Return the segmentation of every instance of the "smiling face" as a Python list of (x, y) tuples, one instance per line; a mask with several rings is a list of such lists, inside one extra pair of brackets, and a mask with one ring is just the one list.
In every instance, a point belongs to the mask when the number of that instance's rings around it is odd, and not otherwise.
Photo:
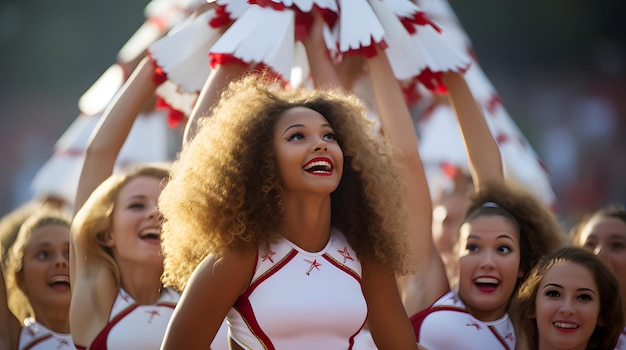
[(16, 277), (20, 288), (28, 298), (36, 315), (43, 310), (54, 308), (69, 308), (71, 298), (69, 280), (69, 226), (55, 223), (41, 226), (33, 230), (24, 247), (23, 262), (23, 267)]
[(539, 286), (535, 302), (536, 316), (539, 338), (539, 349), (584, 349), (596, 326), (600, 310), (600, 295), (592, 273), (583, 265), (569, 261), (562, 261), (554, 264), (545, 274)]
[(622, 297), (626, 299), (626, 222), (616, 217), (606, 216), (596, 216), (589, 221), (581, 230), (580, 239), (577, 244), (591, 251), (602, 259), (614, 273), (620, 283)]
[(479, 319), (485, 321), (493, 321), (503, 316), (516, 285), (517, 279), (520, 275), (520, 243), (516, 226), (505, 217), (497, 215), (482, 215), (474, 218), (461, 226), (459, 272), (459, 294), (469, 312)]
[(274, 131), (274, 146), (284, 194), (295, 193), (310, 193), (329, 194), (337, 188), (341, 179), (343, 168), (343, 153), (337, 141), (333, 130), (326, 119), (319, 113), (308, 108), (297, 107), (285, 111), (276, 123)]
[(161, 226), (158, 220), (157, 200), (161, 190), (161, 179), (147, 176), (140, 176), (131, 180), (121, 188), (116, 201), (113, 215), (111, 235), (106, 244), (113, 250), (115, 259), (119, 262), (126, 261), (138, 263), (163, 264), (163, 259), (160, 253), (160, 238)]

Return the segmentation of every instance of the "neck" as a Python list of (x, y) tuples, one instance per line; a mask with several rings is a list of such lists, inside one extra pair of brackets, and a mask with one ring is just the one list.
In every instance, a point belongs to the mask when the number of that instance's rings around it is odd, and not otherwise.
[(144, 305), (148, 305), (156, 303), (159, 299), (162, 287), (162, 284), (160, 280), (163, 269), (162, 266), (149, 266), (150, 264), (141, 265), (133, 264), (121, 264), (118, 262), (120, 268), (121, 282), (121, 287), (138, 303)]
[(34, 308), (36, 322), (37, 321), (52, 331), (58, 333), (66, 334), (70, 333), (69, 324), (69, 304), (64, 306), (47, 306), (41, 309)]
[(284, 224), (281, 233), (289, 240), (303, 249), (310, 252), (317, 252), (323, 249), (326, 245), (330, 236), (331, 202), (330, 195), (318, 196), (316, 195), (308, 197), (298, 196), (287, 196), (284, 198), (285, 210)]

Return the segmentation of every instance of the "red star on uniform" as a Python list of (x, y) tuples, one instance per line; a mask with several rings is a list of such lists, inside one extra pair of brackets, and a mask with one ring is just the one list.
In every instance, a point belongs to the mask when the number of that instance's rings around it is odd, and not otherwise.
[(345, 264), (347, 260), (351, 260), (354, 261), (354, 260), (351, 256), (348, 250), (346, 245), (343, 249), (344, 250), (338, 250), (338, 254), (339, 252), (343, 257), (343, 263)]
[(124, 300), (124, 301), (128, 303), (129, 301), (129, 295), (122, 291), (120, 291), (120, 298)]
[(509, 332), (505, 335), (504, 339), (505, 338), (506, 340), (513, 341), (513, 333)]
[(146, 311), (150, 316), (148, 323), (151, 323), (152, 319), (156, 316), (160, 316), (160, 314), (158, 310), (156, 309), (152, 309), (148, 311)]
[(318, 268), (323, 264), (318, 263), (315, 258), (313, 261), (310, 261), (306, 259), (303, 260), (310, 264), (310, 266), (307, 272), (306, 273), (307, 275), (311, 275), (310, 274), (313, 269), (321, 270)]
[(268, 260), (272, 263), (274, 263), (273, 256), (273, 255), (277, 254), (275, 252), (270, 250), (266, 255), (262, 257), (262, 261), (264, 262), (264, 261)]
[(482, 328), (480, 324), (473, 322), (465, 325), (468, 326), (472, 326), (476, 328), (478, 330), (480, 330)]
[(69, 343), (66, 339), (62, 339), (61, 338), (57, 339), (58, 344), (56, 348), (59, 349), (60, 349), (71, 346), (70, 345)]

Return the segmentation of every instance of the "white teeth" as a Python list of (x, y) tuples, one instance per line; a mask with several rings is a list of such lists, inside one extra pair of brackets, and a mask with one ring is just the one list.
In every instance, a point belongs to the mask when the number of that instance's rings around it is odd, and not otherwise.
[(146, 237), (152, 235), (159, 237), (161, 232), (159, 229), (147, 229), (143, 231), (142, 231), (140, 235), (141, 238)]
[(568, 329), (574, 329), (580, 327), (576, 324), (568, 323), (559, 322), (555, 322), (554, 324), (556, 327)]
[(329, 162), (325, 161), (316, 161), (307, 164), (304, 169), (306, 170), (310, 169), (314, 167), (322, 167), (327, 171), (331, 169), (331, 165)]
[(69, 278), (68, 276), (58, 275), (51, 278), (49, 283), (57, 283), (64, 282), (69, 283)]
[(499, 284), (499, 281), (495, 278), (481, 277), (483, 278), (477, 278), (475, 281), (475, 283), (492, 284)]

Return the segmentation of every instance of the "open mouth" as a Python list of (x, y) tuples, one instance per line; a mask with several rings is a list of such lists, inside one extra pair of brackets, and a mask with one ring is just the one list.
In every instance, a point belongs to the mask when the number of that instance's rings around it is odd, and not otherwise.
[(159, 229), (153, 228), (155, 229), (147, 229), (141, 232), (139, 236), (140, 239), (144, 241), (153, 242), (160, 242), (160, 233), (161, 233)]
[(491, 292), (495, 290), (496, 290), (500, 283), (500, 282), (497, 278), (489, 277), (479, 277), (474, 280), (474, 282), (478, 289), (484, 292)]
[(316, 158), (307, 163), (303, 168), (306, 172), (316, 174), (332, 174), (332, 164), (329, 160), (325, 159)]
[(48, 281), (48, 285), (51, 287), (56, 290), (65, 290), (70, 288), (70, 285), (69, 276), (65, 275), (55, 275)]

